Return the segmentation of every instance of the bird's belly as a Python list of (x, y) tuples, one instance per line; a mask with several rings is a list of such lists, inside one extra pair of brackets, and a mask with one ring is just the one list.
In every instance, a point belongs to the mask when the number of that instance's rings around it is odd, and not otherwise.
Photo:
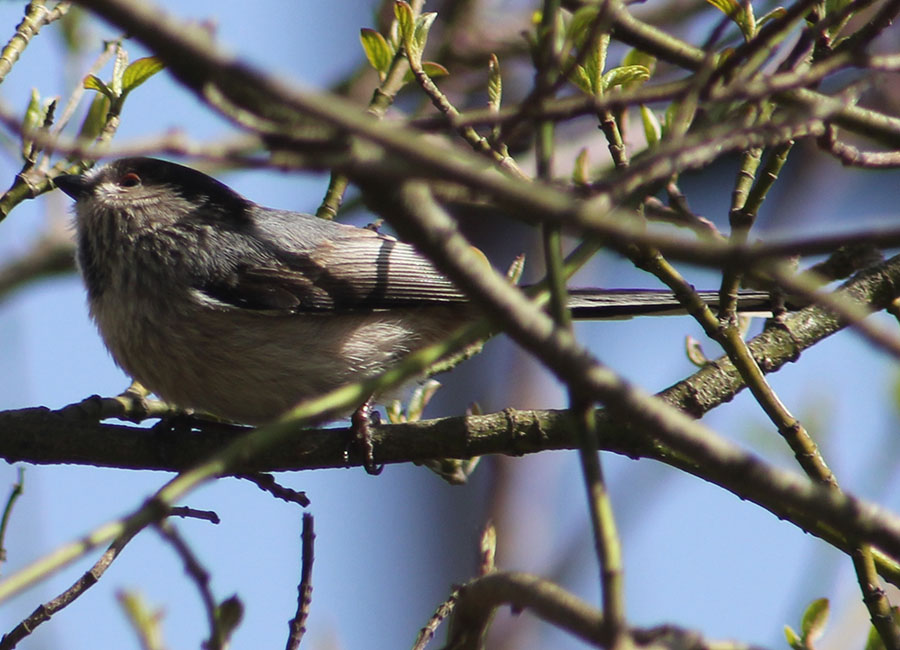
[(114, 359), (128, 373), (168, 403), (248, 424), (260, 424), (274, 420), (301, 401), (353, 381), (377, 375), (412, 350), (443, 337), (460, 323), (457, 311), (441, 308), (417, 312), (416, 331), (407, 326), (411, 310), (395, 310), (377, 313), (336, 315), (271, 315), (244, 310), (216, 310), (196, 308), (190, 313), (167, 312), (155, 322), (138, 315), (148, 313), (138, 307), (129, 313), (118, 306), (113, 309), (92, 305), (92, 313)]

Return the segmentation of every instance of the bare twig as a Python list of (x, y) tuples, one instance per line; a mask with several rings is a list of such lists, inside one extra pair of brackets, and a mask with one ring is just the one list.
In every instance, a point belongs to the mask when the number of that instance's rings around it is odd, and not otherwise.
[[(606, 633), (601, 613), (555, 584), (532, 575), (513, 572), (498, 572), (472, 580), (459, 588), (456, 607), (452, 618), (448, 647), (457, 650), (477, 649), (495, 610), (500, 606), (509, 605), (515, 610), (528, 610), (540, 618), (590, 644), (608, 647), (611, 640)], [(679, 647), (707, 650), (712, 648), (734, 650), (750, 650), (758, 647), (735, 643), (706, 641), (693, 632), (673, 626), (664, 626), (657, 628), (633, 628), (628, 631), (636, 643), (642, 646)]]
[(315, 537), (313, 516), (309, 513), (304, 513), (302, 520), (301, 542), (302, 546), (301, 561), (301, 578), (298, 587), (298, 604), (296, 614), (289, 622), (289, 635), (286, 646), (286, 650), (297, 650), (306, 631), (306, 621), (308, 617), (312, 594), (312, 571), (314, 560), (314, 543)]
[(309, 505), (310, 501), (304, 492), (291, 489), (277, 483), (271, 474), (261, 473), (255, 473), (253, 474), (237, 474), (236, 477), (247, 480), (253, 483), (263, 490), (280, 499), (290, 503), (294, 503), (304, 507)]
[(166, 521), (157, 522), (156, 528), (161, 535), (172, 547), (182, 560), (186, 572), (197, 588), (206, 614), (210, 632), (209, 638), (204, 645), (209, 650), (221, 650), (226, 647), (228, 638), (228, 631), (222, 629), (217, 612), (217, 605), (209, 584), (210, 578), (208, 571), (202, 566), (199, 560), (174, 526)]
[(122, 550), (140, 530), (140, 528), (132, 528), (117, 538), (113, 542), (92, 567), (87, 571), (67, 589), (58, 596), (36, 608), (33, 613), (0, 639), (0, 650), (11, 650), (22, 640), (33, 632), (38, 626), (47, 621), (55, 614), (66, 607), (96, 584)]
[(24, 468), (20, 466), (17, 469), (17, 479), (12, 488), (6, 502), (0, 522), (0, 563), (7, 562), (7, 554), (5, 544), (6, 534), (11, 514), (15, 503), (20, 497), (24, 490)]
[(53, 9), (47, 9), (45, 0), (32, 0), (26, 7), (25, 15), (20, 23), (16, 28), (16, 32), (0, 53), (0, 83), (5, 78), (31, 40), (40, 30), (44, 26), (62, 17), (69, 10), (70, 2), (58, 2)]
[(173, 517), (188, 518), (207, 521), (213, 524), (220, 524), (220, 519), (217, 513), (213, 511), (200, 510), (184, 506), (171, 507), (169, 515)]

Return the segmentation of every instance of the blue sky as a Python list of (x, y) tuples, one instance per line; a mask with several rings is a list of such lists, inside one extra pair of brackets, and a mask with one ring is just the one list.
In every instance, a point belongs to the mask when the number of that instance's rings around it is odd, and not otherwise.
[[(306, 646), (362, 649), (407, 647), (453, 584), (473, 575), (479, 531), (490, 513), (500, 527), (500, 568), (530, 571), (561, 581), (590, 601), (598, 602), (596, 575), (576, 454), (556, 452), (523, 458), (485, 460), (467, 487), (449, 487), (421, 467), (393, 466), (374, 479), (359, 469), (288, 473), (278, 479), (311, 497), (317, 535), (313, 603)], [(629, 617), (636, 624), (678, 623), (708, 635), (782, 647), (782, 625), (797, 625), (805, 604), (822, 595), (833, 599), (832, 643), (863, 643), (865, 612), (857, 598), (849, 559), (757, 507), (713, 486), (653, 462), (603, 455), (623, 537)], [(807, 352), (770, 380), (788, 407), (812, 427), (844, 488), (897, 509), (899, 495), (894, 473), (896, 419), (893, 364), (850, 331), (841, 333)], [(233, 647), (281, 647), (295, 606), (299, 566), (300, 509), (268, 497), (248, 483), (227, 478), (194, 492), (184, 504), (218, 512), (223, 523), (175, 522), (213, 574), (212, 588), (219, 600), (238, 592), (247, 609)], [(94, 393), (115, 395), (128, 381), (112, 362), (87, 316), (81, 282), (73, 276), (37, 283), (0, 303), (0, 408), (64, 405)], [(178, 15), (215, 19), (220, 42), (255, 65), (300, 85), (326, 87), (362, 60), (357, 30), (372, 23), (369, 1), (339, 3), (268, 1), (255, 6), (197, 0), (162, 3)], [(197, 647), (206, 633), (200, 601), (174, 553), (150, 530), (132, 542), (96, 588), (32, 635), (21, 648), (138, 647), (114, 599), (118, 589), (138, 589), (150, 605), (164, 609), (164, 633), (171, 648)], [(137, 505), (170, 477), (166, 474), (63, 466), (26, 468), (26, 492), (13, 514), (4, 575)], [(785, 234), (859, 228), (891, 218), (897, 202), (892, 175), (849, 173), (830, 161), (817, 160), (811, 174), (787, 174), (763, 216), (766, 231)], [(488, 353), (449, 376), (429, 415), (459, 414), (475, 398), (487, 409), (564, 407), (563, 390), (502, 337), (488, 345)], [(689, 318), (668, 318), (579, 325), (579, 333), (601, 360), (649, 390), (659, 390), (692, 372), (682, 348), (685, 335), (702, 336)], [(196, 140), (215, 140), (230, 129), (162, 73), (144, 85), (126, 105), (119, 141), (152, 136), (177, 126)], [(62, 53), (51, 26), (31, 45), (1, 88), (0, 97), (9, 106), (24, 108), (33, 84), (46, 96), (64, 94), (90, 63), (59, 65)], [(235, 171), (221, 178), (253, 200), (276, 207), (313, 212), (324, 192), (327, 176)], [(710, 426), (783, 466), (793, 468), (789, 454), (753, 401), (744, 394), (705, 418)], [(21, 252), (49, 220), (68, 220), (69, 199), (58, 192), (20, 206), (0, 226), (0, 256)], [(0, 607), (0, 628), (7, 631), (37, 606), (66, 588), (95, 558), (91, 556)], [(604, 254), (579, 277), (580, 284), (656, 286), (653, 279)], [(545, 630), (539, 638), (527, 616), (498, 622), (510, 640), (523, 633), (535, 647), (580, 647), (579, 643)], [(708, 192), (703, 178), (695, 181), (690, 197), (695, 210), (722, 223), (729, 192)], [(23, 2), (0, 3), (0, 21), (10, 32), (21, 16)], [(714, 275), (688, 271), (694, 284), (716, 287)], [(11, 180), (19, 161), (0, 156), (0, 171)], [(0, 467), (0, 492), (15, 479), (15, 467)], [(114, 34), (95, 27), (92, 39)], [(130, 43), (132, 58), (147, 54)], [(712, 186), (728, 188), (727, 176)]]

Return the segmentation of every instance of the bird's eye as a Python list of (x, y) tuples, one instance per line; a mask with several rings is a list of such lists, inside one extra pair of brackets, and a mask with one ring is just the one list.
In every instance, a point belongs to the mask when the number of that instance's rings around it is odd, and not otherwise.
[(141, 179), (139, 175), (133, 172), (130, 172), (123, 175), (119, 180), (118, 184), (122, 187), (133, 187), (137, 186), (141, 184)]

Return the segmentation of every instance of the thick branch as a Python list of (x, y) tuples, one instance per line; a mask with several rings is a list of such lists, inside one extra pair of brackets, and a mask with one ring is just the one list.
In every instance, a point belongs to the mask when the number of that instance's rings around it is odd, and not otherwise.
[[(86, 418), (66, 416), (42, 407), (0, 412), (0, 456), (11, 462), (87, 464), (134, 469), (179, 470), (194, 464), (250, 430), (213, 424), (200, 424), (196, 432), (176, 433), (96, 422)], [(556, 411), (507, 411), (500, 413), (379, 426), (374, 429), (377, 456), (383, 462), (403, 462), (450, 457), (464, 458), (494, 453), (518, 454), (577, 447), (572, 419), (567, 413)], [(802, 351), (843, 328), (845, 324), (820, 306), (810, 306), (787, 317), (782, 324), (767, 329), (748, 344), (763, 371), (769, 373), (796, 359)], [(234, 471), (238, 472), (275, 471), (344, 466), (345, 430), (339, 429), (305, 430), (288, 444), (273, 448)], [(665, 402), (697, 418), (719, 405), (732, 399), (742, 386), (738, 372), (724, 356), (659, 394)], [(859, 273), (838, 293), (875, 311), (885, 308), (897, 294), (900, 283), (900, 255)], [(645, 436), (624, 433), (621, 428), (612, 426), (602, 410), (598, 417), (601, 448), (631, 456), (658, 456), (658, 446)]]

